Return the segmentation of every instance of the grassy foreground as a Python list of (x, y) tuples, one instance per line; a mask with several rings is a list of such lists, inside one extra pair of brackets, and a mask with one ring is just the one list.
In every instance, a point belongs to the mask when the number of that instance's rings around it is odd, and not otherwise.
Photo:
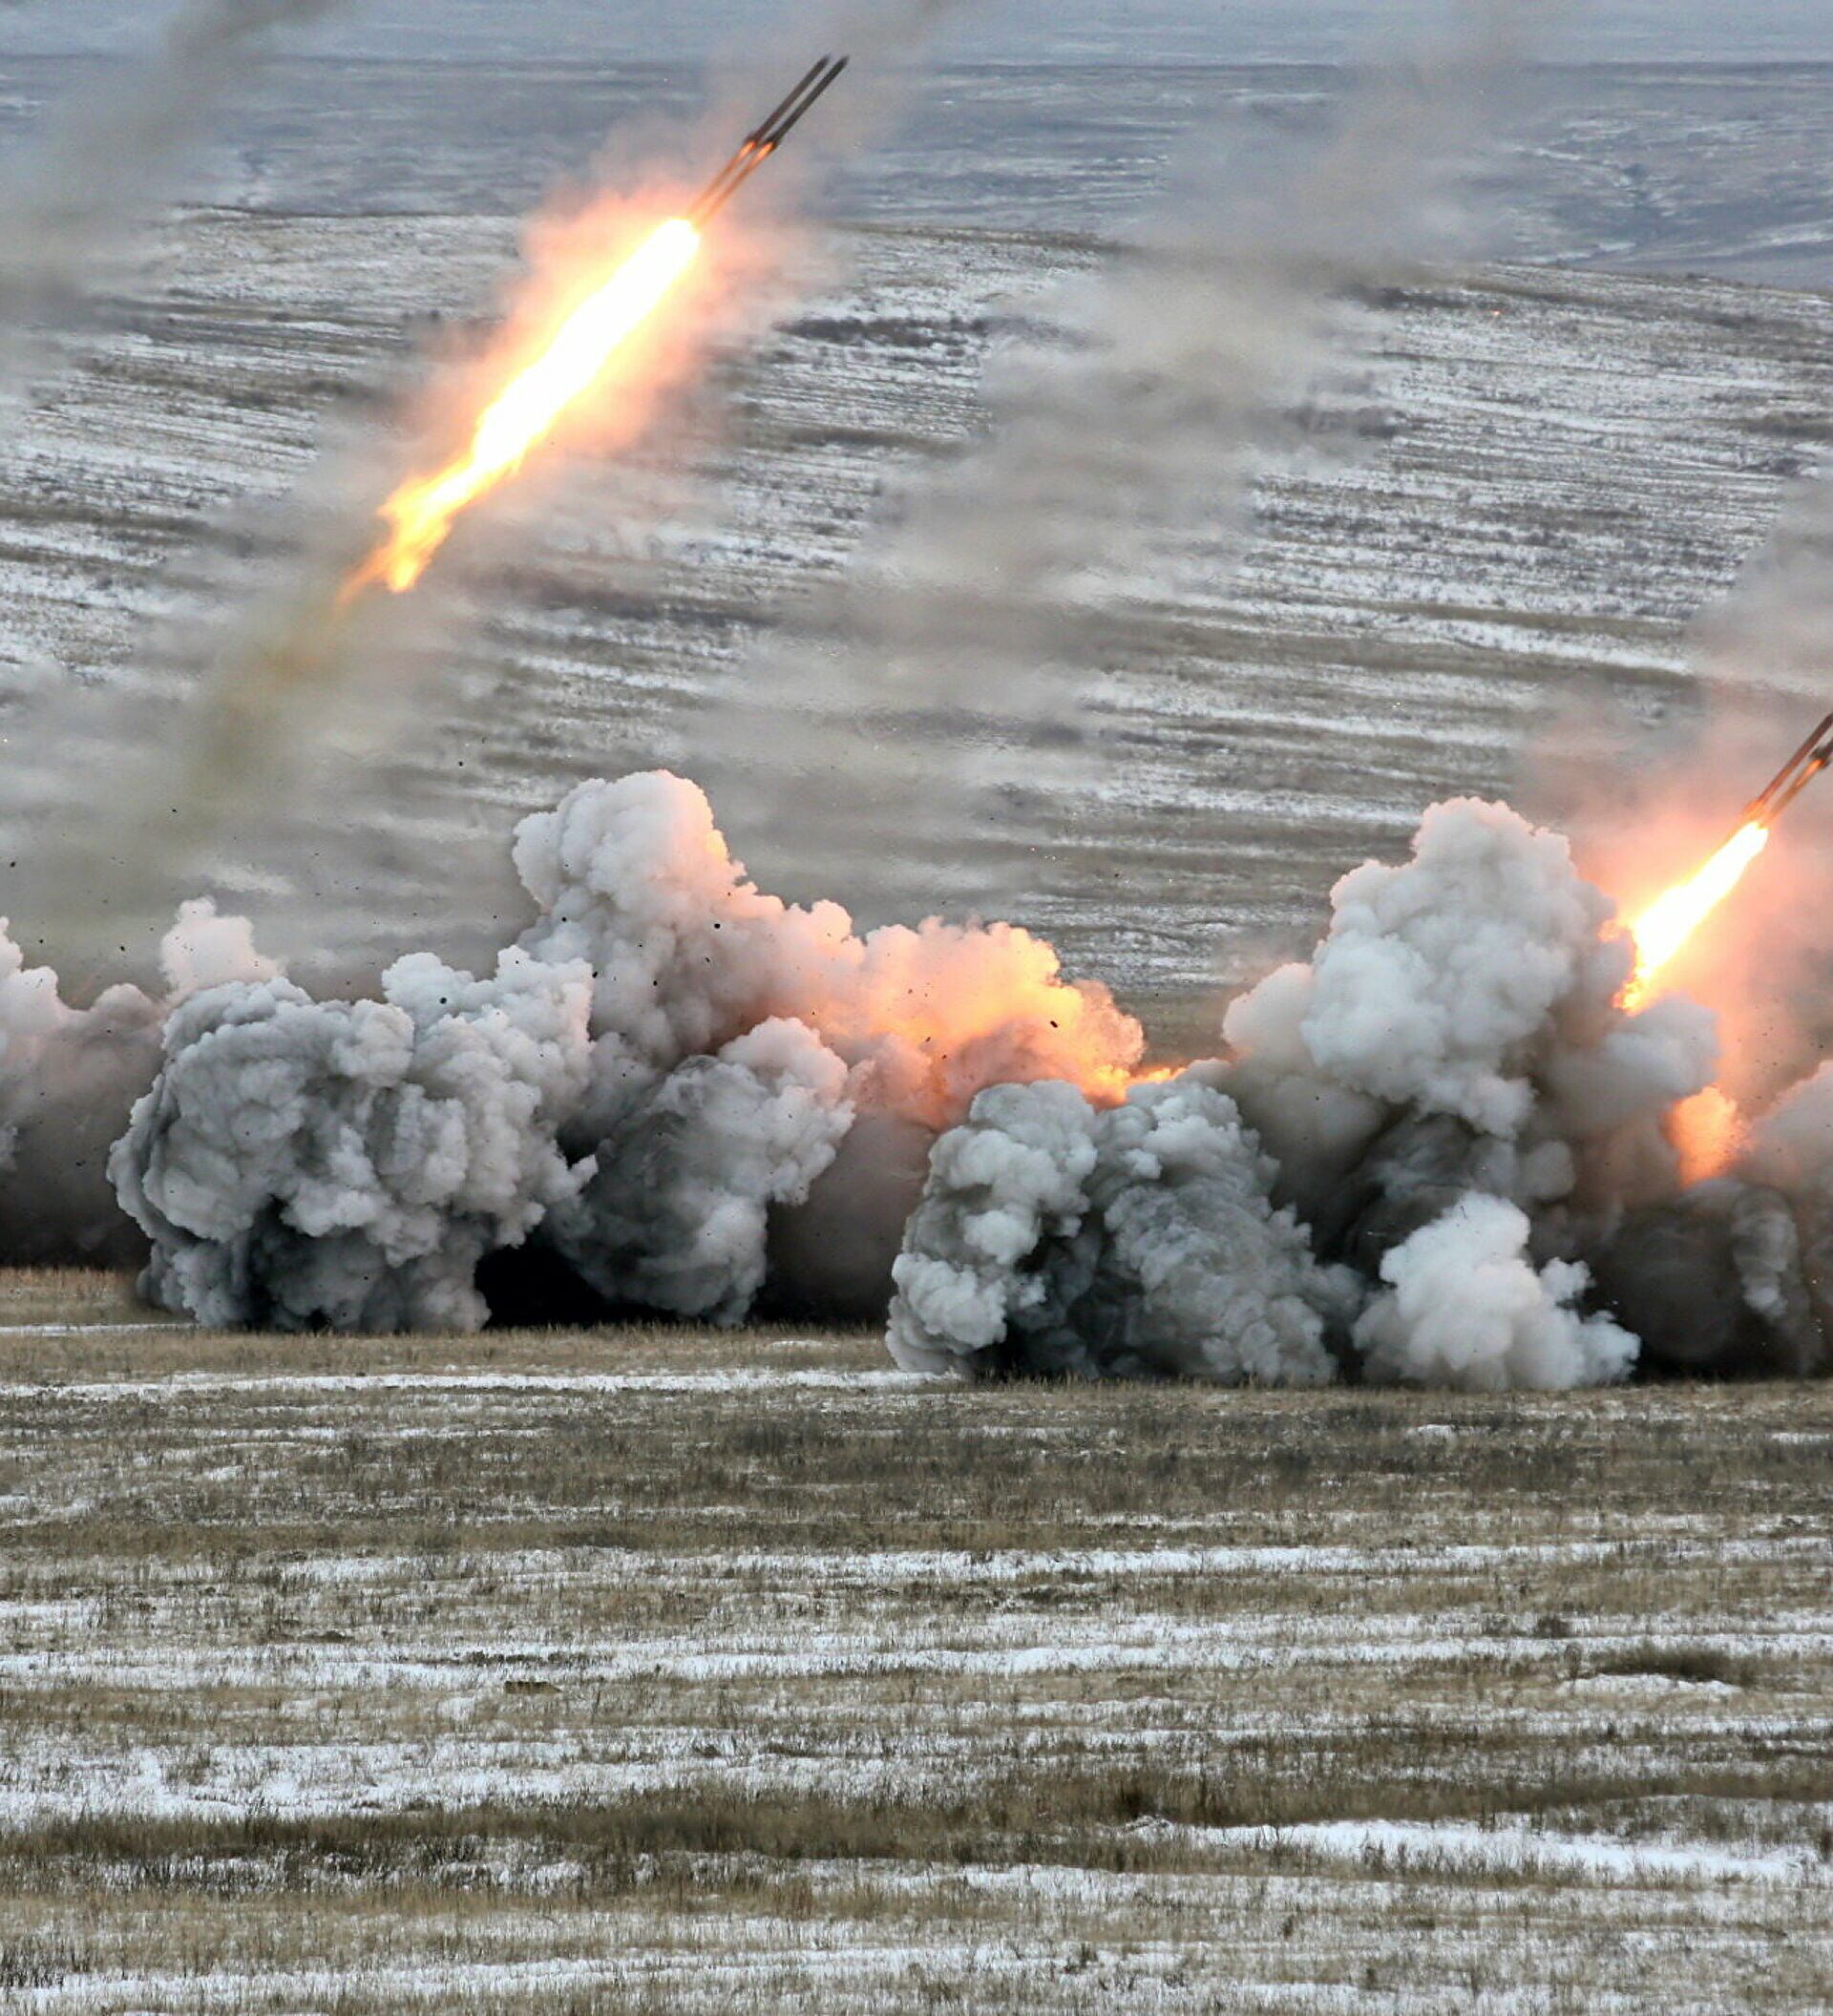
[(218, 1337), (164, 1327), (102, 1276), (0, 1276), (0, 2005), (49, 2010), (1820, 2010), (1833, 1980), (1833, 1388), (1644, 1389), (1550, 1398), (935, 1386), (893, 1374), (874, 1336), (630, 1330), (375, 1341)]

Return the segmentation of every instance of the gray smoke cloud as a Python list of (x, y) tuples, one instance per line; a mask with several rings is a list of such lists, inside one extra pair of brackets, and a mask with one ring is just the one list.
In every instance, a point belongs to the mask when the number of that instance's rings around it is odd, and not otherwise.
[(1048, 1320), (1051, 1284), (1033, 1262), (1042, 1250), (1065, 1244), (1080, 1232), (1087, 1208), (1087, 1185), (1098, 1160), (1096, 1110), (1070, 1085), (1046, 1082), (1030, 1089), (1001, 1085), (979, 1097), (965, 1124), (942, 1137), (932, 1153), (927, 1184), (893, 1270), (897, 1289), (887, 1337), (894, 1357), (907, 1369), (925, 1372), (988, 1367), (1017, 1323), (1023, 1332), (1034, 1312)]
[(1323, 1250), (1387, 1286), (1356, 1333), (1369, 1375), (1478, 1386), (1582, 1384), (1623, 1376), (1635, 1355), (1635, 1336), (1573, 1307), (1591, 1286), (1586, 1262), (1620, 1238), (1627, 1216), (1678, 1193), (1682, 1166), (1668, 1127), (1675, 1108), (1711, 1083), (1718, 1056), (1714, 1019), (1683, 998), (1665, 996), (1632, 1015), (1618, 1006), (1633, 958), (1609, 899), (1581, 877), (1565, 839), (1499, 805), (1455, 799), (1427, 810), (1404, 865), (1365, 864), (1336, 885), (1327, 934), (1309, 963), (1280, 970), (1229, 1007), (1223, 1028), (1233, 1049), (1224, 1078), (1281, 1165), (1275, 1194), (1303, 1209)]
[(1335, 1375), (1328, 1337), (1354, 1314), (1359, 1294), (1348, 1275), (1320, 1268), (1296, 1217), (1269, 1201), (1274, 1169), (1226, 1094), (1187, 1078), (1134, 1088), (1121, 1106), (1101, 1112), (1071, 1085), (1000, 1086), (977, 1098), (967, 1122), (937, 1144), (928, 1185), (897, 1261), (887, 1339), (894, 1358), (906, 1369), (983, 1376), (1019, 1372), (1098, 1376), (1176, 1376), (1315, 1386)]
[(774, 1207), (805, 1204), (814, 1180), (830, 1166), (854, 1117), (847, 1066), (802, 1022), (777, 1018), (759, 1024), (711, 1056), (691, 1057), (629, 1103), (597, 1146), (597, 1173), (549, 1228), (553, 1242), (584, 1281), (611, 1306), (633, 1306), (718, 1322), (737, 1322), (748, 1314), (766, 1281), (769, 1212)]
[(381, 1001), (318, 1002), (284, 979), (211, 988), (179, 1004), (165, 1022), (158, 1080), (137, 1103), (109, 1166), (123, 1207), (153, 1243), (141, 1291), (154, 1302), (215, 1327), (477, 1330), (489, 1314), (474, 1277), (486, 1252), (519, 1244), (552, 1208), (575, 1196), (591, 1165), (570, 1165), (556, 1141), (558, 1120), (582, 1091), (588, 1068), (589, 970), (543, 966), (511, 952), (493, 978), (481, 981), (422, 955), (401, 960), (384, 977)]
[[(374, 999), (317, 1001), (257, 956), (246, 923), (189, 905), (166, 941), (164, 995), (117, 988), (77, 1010), (0, 934), (0, 1239), (11, 1256), (149, 1250), (147, 1295), (205, 1324), (377, 1331), (513, 1320), (568, 1283), (574, 1308), (737, 1322), (760, 1307), (832, 1315), (885, 1311), (895, 1361), (917, 1371), (1315, 1385), (1339, 1376), (1489, 1390), (1602, 1384), (1633, 1370), (1804, 1374), (1826, 1370), (1833, 1329), (1833, 1066), (1748, 1121), (1703, 1180), (1687, 1138), (1716, 1063), (1711, 1018), (1674, 997), (1627, 1013), (1628, 946), (1562, 839), (1502, 806), (1460, 799), (1428, 809), (1406, 860), (1352, 871), (1311, 961), (1280, 968), (1229, 1007), (1226, 1054), (1165, 1079), (1137, 1079), (1142, 1033), (1100, 987), (1065, 980), (1044, 942), (1003, 924), (855, 927), (836, 904), (790, 905), (751, 882), (694, 785), (652, 771), (581, 786), (518, 828), (513, 853), (535, 916), (482, 980), (422, 953), (396, 962)], [(108, 1211), (95, 1171), (132, 1104), (107, 1167), (127, 1218)]]
[(245, 919), (220, 916), (206, 900), (186, 904), (161, 944), (162, 998), (125, 983), (105, 989), (88, 1008), (66, 1003), (53, 970), (32, 965), (0, 919), (0, 1250), (11, 1264), (133, 1264), (144, 1255), (144, 1244), (117, 1206), (105, 1168), (111, 1144), (124, 1128), (131, 1106), (152, 1079), (158, 1063), (161, 1025), (175, 1005), (199, 990), (235, 979), (264, 979), (275, 970), (256, 953)]
[(1833, 1068), (1824, 1064), (1732, 1135), (1732, 1149), (1720, 1167), (1676, 1195), (1635, 1210), (1595, 1259), (1599, 1281), (1625, 1320), (1643, 1330), (1656, 1362), (1679, 1373), (1737, 1372), (1801, 1376), (1833, 1369)]
[[(145, 1289), (157, 1300), (209, 1323), (351, 1329), (474, 1328), (493, 1312), (476, 1277), (482, 1261), (533, 1236), (602, 1303), (732, 1323), (748, 1313), (771, 1273), (771, 1214), (805, 1207), (861, 1115), (874, 1123), (848, 1166), (848, 1211), (885, 1211), (909, 1195), (909, 1140), (951, 1126), (988, 1083), (1072, 1076), (1099, 1089), (1123, 1083), (1143, 1049), (1142, 1033), (1099, 986), (1064, 982), (1046, 943), (1004, 925), (886, 927), (861, 937), (838, 905), (792, 906), (757, 889), (727, 848), (705, 795), (681, 778), (657, 771), (583, 785), (517, 828), (514, 861), (537, 915), (485, 981), (419, 954), (390, 968), (378, 1001), (317, 1001), (287, 981), (216, 988), (182, 1002), (164, 1023), (158, 1076), (110, 1164), (122, 1205), (153, 1245)], [(779, 1250), (777, 1276), (791, 1300), (821, 1266)]]
[(1682, 1114), (1712, 1082), (1717, 1054), (1712, 1017), (1676, 996), (1628, 1013), (1620, 1004), (1633, 953), (1606, 897), (1581, 877), (1566, 841), (1500, 805), (1457, 799), (1428, 809), (1404, 864), (1365, 863), (1337, 884), (1328, 930), (1311, 960), (1278, 969), (1227, 1009), (1228, 1054), (1104, 1112), (1060, 1085), (983, 1094), (966, 1125), (940, 1140), (898, 1261), (887, 1342), (900, 1364), (982, 1376), (1015, 1369), (1296, 1382), (1332, 1375), (1483, 1390), (1583, 1386), (1624, 1378), (1638, 1361), (1669, 1371), (1819, 1371), (1827, 1365), (1829, 1256), (1833, 1256), (1833, 1080), (1818, 1075), (1760, 1122), (1735, 1174), (1689, 1183), (1678, 1144)]
[(1817, 1309), (1803, 1269), (1801, 1230), (1794, 1205), (1785, 1193), (1727, 1177), (1693, 1185), (1678, 1196), (1633, 1211), (1594, 1257), (1598, 1284), (1613, 1309), (1646, 1339), (1647, 1359), (1654, 1367), (1683, 1375), (1733, 1373), (1804, 1376), (1827, 1369), (1828, 1356), (1823, 1297)]

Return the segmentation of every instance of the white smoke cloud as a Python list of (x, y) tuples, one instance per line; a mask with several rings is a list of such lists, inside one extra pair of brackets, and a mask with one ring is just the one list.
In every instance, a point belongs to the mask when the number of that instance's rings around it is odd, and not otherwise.
[[(1519, 1134), (1533, 1105), (1528, 1053), (1547, 1047), (1556, 1011), (1585, 986), (1607, 1001), (1628, 977), (1628, 944), (1602, 939), (1613, 911), (1609, 899), (1578, 878), (1563, 837), (1532, 827), (1505, 807), (1457, 799), (1428, 809), (1402, 867), (1368, 862), (1341, 879), (1331, 893), (1331, 928), (1308, 969), (1287, 969), (1261, 986), (1284, 997), (1283, 1011), (1317, 1076), (1380, 1103), (1456, 1115), (1486, 1133), (1507, 1138)], [(1224, 1033), (1242, 1044), (1267, 1018), (1259, 990), (1230, 1008)]]
[[(1607, 897), (1581, 878), (1564, 837), (1534, 826), (1505, 806), (1460, 798), (1427, 808), (1404, 865), (1364, 864), (1336, 885), (1327, 934), (1309, 964), (1284, 967), (1229, 1006), (1223, 1027), (1233, 1053), (1226, 1082), (1282, 1166), (1282, 1192), (1320, 1218), (1384, 1126), (1441, 1116), (1463, 1126), (1431, 1134), (1431, 1182), (1487, 1188), (1542, 1206), (1570, 1194), (1576, 1206), (1609, 1208), (1675, 1185), (1676, 1158), (1661, 1128), (1671, 1106), (1710, 1083), (1717, 1052), (1712, 1018), (1675, 996), (1629, 1017), (1616, 1006), (1633, 956)], [(1416, 1154), (1376, 1152), (1394, 1187), (1415, 1181)]]
[[(934, 1131), (954, 1124), (986, 1084), (1061, 1077), (1101, 1087), (1122, 1083), (1143, 1050), (1143, 1034), (1098, 985), (1065, 983), (1047, 943), (1005, 925), (888, 925), (861, 936), (838, 904), (793, 905), (758, 890), (729, 852), (703, 792), (666, 772), (579, 785), (554, 810), (523, 821), (514, 848), (517, 872), (541, 913), (519, 944), (541, 960), (585, 959), (594, 971), (591, 1092), (564, 1129), (573, 1151), (596, 1156), (599, 1172), (574, 1208), (556, 1216), (548, 1236), (606, 1299), (736, 1321), (766, 1284), (770, 1210), (805, 1204), (859, 1114)], [(850, 1209), (884, 1216), (908, 1198), (905, 1137), (874, 1129), (849, 1160)], [(854, 1282), (853, 1296), (882, 1305), (883, 1289)], [(788, 1277), (812, 1283), (822, 1270), (804, 1261)]]
[[(1459, 1236), (1476, 1252), (1493, 1249), (1502, 1226), (1525, 1228), (1517, 1270), (1497, 1272), (1495, 1309), (1562, 1306), (1591, 1281), (1549, 1289), (1544, 1265), (1588, 1262), (1601, 1296), (1664, 1367), (1676, 1362), (1668, 1340), (1690, 1328), (1685, 1300), (1659, 1286), (1675, 1277), (1674, 1228), (1696, 1223), (1696, 1207), (1675, 1205), (1683, 1175), (1674, 1136), (1675, 1109), (1711, 1083), (1718, 1054), (1713, 1017), (1676, 995), (1627, 1015), (1618, 1004), (1633, 955), (1607, 898), (1580, 876), (1563, 836), (1534, 827), (1506, 807), (1458, 799), (1427, 809), (1406, 864), (1362, 866), (1337, 885), (1327, 934), (1310, 963), (1284, 968), (1230, 1006), (1223, 1028), (1234, 1049), (1221, 1076), (1281, 1165), (1275, 1195), (1302, 1210), (1324, 1251), (1391, 1282), (1363, 1336), (1393, 1376), (1551, 1378), (1534, 1354), (1579, 1335), (1586, 1318), (1570, 1312), (1531, 1325), (1512, 1347), (1498, 1315), (1480, 1342), (1419, 1344), (1423, 1310), (1446, 1279)], [(1680, 1363), (1719, 1369), (1746, 1362), (1759, 1334), (1731, 1242), (1680, 1240), (1694, 1260), (1688, 1287), (1724, 1311), (1696, 1357), (1682, 1344)], [(1386, 1273), (1389, 1256), (1408, 1250), (1409, 1300)], [(1508, 1207), (1515, 1218), (1464, 1211), (1472, 1194)], [(1579, 1377), (1594, 1360), (1574, 1345), (1565, 1363)], [(1458, 1347), (1478, 1354), (1470, 1368), (1454, 1356)]]
[(805, 1023), (853, 1071), (856, 1102), (942, 1128), (959, 1117), (987, 1083), (1058, 1077), (1093, 1085), (1122, 1084), (1144, 1048), (1143, 1033), (1099, 984), (1064, 982), (1053, 948), (1026, 932), (1002, 924), (889, 926), (860, 935), (839, 904), (792, 905), (758, 890), (727, 850), (704, 793), (685, 780), (660, 771), (579, 785), (553, 810), (522, 821), (515, 844), (516, 870), (542, 914), (518, 942), (542, 960), (587, 959), (594, 969), (594, 1102), (584, 1123), (608, 1125), (633, 1087), (690, 1056), (710, 1053), (762, 1021), (781, 1018)]
[[(1363, 866), (1338, 884), (1327, 935), (1310, 963), (1283, 968), (1229, 1007), (1224, 1026), (1234, 1052), (1218, 1073), (1281, 1165), (1275, 1196), (1300, 1208), (1324, 1253), (1386, 1278), (1388, 1257), (1443, 1225), (1460, 1226), (1471, 1193), (1510, 1206), (1528, 1228), (1520, 1266), (1545, 1288), (1544, 1264), (1587, 1262), (1586, 1292), (1644, 1341), (1644, 1362), (1665, 1371), (1809, 1371), (1827, 1364), (1833, 1329), (1833, 1212), (1815, 1171), (1833, 1105), (1810, 1085), (1778, 1110), (1733, 1179), (1685, 1186), (1684, 1146), (1718, 1061), (1715, 1018), (1676, 994), (1628, 1015), (1617, 1005), (1632, 956), (1605, 896), (1580, 877), (1565, 841), (1499, 806), (1454, 800), (1426, 812), (1407, 864)], [(1415, 1259), (1413, 1302), (1391, 1291), (1367, 1321), (1394, 1375), (1452, 1376), (1439, 1345), (1418, 1345), (1419, 1315), (1449, 1275)], [(1533, 1356), (1527, 1348), (1487, 1353), (1481, 1376), (1507, 1380)], [(1422, 1250), (1449, 1270), (1456, 1241), (1435, 1230)], [(1569, 1337), (1580, 1315), (1535, 1326), (1534, 1339)], [(1527, 1289), (1503, 1269), (1500, 1306)]]
[(1573, 1306), (1589, 1285), (1588, 1270), (1580, 1264), (1553, 1260), (1537, 1270), (1528, 1253), (1530, 1226), (1526, 1212), (1500, 1198), (1473, 1194), (1383, 1256), (1380, 1273), (1390, 1286), (1359, 1318), (1355, 1334), (1369, 1377), (1474, 1391), (1557, 1390), (1613, 1382), (1627, 1376), (1635, 1359), (1639, 1340), (1605, 1314), (1581, 1315)]

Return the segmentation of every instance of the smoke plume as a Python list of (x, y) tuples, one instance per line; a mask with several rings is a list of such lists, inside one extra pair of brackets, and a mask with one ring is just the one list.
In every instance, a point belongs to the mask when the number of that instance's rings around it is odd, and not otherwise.
[(1605, 1383), (1626, 1377), (1637, 1354), (1638, 1339), (1603, 1312), (1582, 1316), (1574, 1306), (1590, 1283), (1583, 1264), (1554, 1260), (1536, 1270), (1528, 1252), (1531, 1228), (1527, 1213), (1500, 1197), (1479, 1193), (1467, 1196), (1382, 1255), (1380, 1275), (1390, 1286), (1363, 1312), (1354, 1334), (1369, 1378), (1479, 1391), (1517, 1388), (1553, 1390)]
[(579, 1276), (611, 1306), (632, 1306), (730, 1323), (746, 1316), (766, 1281), (769, 1217), (773, 1206), (803, 1204), (853, 1123), (846, 1066), (803, 1022), (779, 1018), (762, 1022), (711, 1056), (690, 1057), (648, 1090), (632, 1097), (598, 1144), (594, 1178), (552, 1225), (552, 1239)]
[(1717, 1050), (1711, 1016), (1673, 995), (1630, 1014), (1619, 1005), (1633, 955), (1607, 897), (1580, 875), (1566, 841), (1500, 805), (1456, 799), (1427, 810), (1405, 864), (1366, 863), (1337, 884), (1328, 930), (1310, 961), (1275, 970), (1226, 1011), (1227, 1054), (1103, 1113), (1060, 1086), (983, 1094), (966, 1125), (939, 1141), (899, 1259), (888, 1343), (900, 1363), (981, 1376), (1017, 1369), (1299, 1382), (1329, 1376), (1335, 1361), (1359, 1377), (1486, 1389), (1590, 1385), (1624, 1377), (1637, 1361), (1675, 1371), (1819, 1370), (1828, 1361), (1822, 1301), (1833, 1231), (1833, 1092), (1817, 1077), (1759, 1124), (1738, 1176), (1696, 1184), (1676, 1142), (1676, 1122), (1712, 1083)]
[(160, 961), (166, 991), (158, 999), (127, 983), (107, 988), (87, 1009), (71, 1006), (60, 996), (57, 975), (46, 966), (31, 966), (0, 919), (0, 1252), (11, 1264), (128, 1264), (143, 1256), (144, 1245), (116, 1205), (106, 1169), (110, 1145), (125, 1127), (130, 1108), (157, 1069), (162, 1021), (175, 1006), (199, 990), (234, 979), (265, 979), (274, 970), (255, 953), (245, 920), (219, 917), (208, 901), (186, 904), (162, 942)]
[[(190, 905), (167, 940), (163, 998), (121, 987), (78, 1011), (0, 937), (0, 1234), (11, 1256), (120, 1255), (139, 1243), (148, 1295), (206, 1324), (381, 1331), (636, 1310), (731, 1324), (759, 1309), (831, 1316), (883, 1312), (899, 1365), (975, 1377), (1036, 1375), (1315, 1385), (1341, 1377), (1495, 1390), (1599, 1384), (1642, 1370), (1710, 1374), (1824, 1371), (1833, 1331), (1833, 1074), (1823, 1068), (1764, 1112), (1739, 1115), (1715, 1094), (1712, 1018), (1675, 996), (1625, 1011), (1631, 952), (1607, 898), (1579, 873), (1565, 840), (1500, 805), (1459, 799), (1429, 808), (1403, 863), (1367, 863), (1343, 877), (1312, 959), (1278, 968), (1227, 1009), (1223, 1055), (1167, 1076), (1138, 1077), (1143, 1035), (1100, 986), (1064, 979), (1046, 943), (1003, 923), (855, 927), (837, 904), (791, 905), (752, 882), (693, 784), (655, 771), (582, 785), (517, 828), (513, 855), (533, 915), (482, 980), (422, 953), (395, 962), (373, 999), (316, 1000), (255, 956), (245, 924)], [(104, 1142), (126, 1123), (108, 1163), (126, 1220), (109, 1211), (97, 1176)], [(1692, 1126), (1721, 1145), (1702, 1163)]]
[(1179, 1376), (1311, 1386), (1334, 1376), (1328, 1338), (1355, 1311), (1354, 1282), (1319, 1267), (1295, 1216), (1269, 1202), (1273, 1168), (1227, 1095), (1189, 1078), (1135, 1088), (1120, 1107), (1101, 1112), (1071, 1085), (999, 1086), (977, 1099), (967, 1123), (938, 1143), (928, 1185), (898, 1256), (888, 1339), (894, 1358), (906, 1369), (986, 1376), (1020, 1372), (1097, 1376)]
[(487, 1251), (519, 1244), (553, 1207), (574, 1197), (590, 1166), (570, 1166), (556, 1141), (556, 1124), (586, 1081), (589, 971), (545, 967), (511, 952), (493, 979), (480, 981), (421, 955), (401, 960), (385, 976), (381, 1001), (319, 1002), (283, 979), (210, 988), (181, 1003), (165, 1022), (158, 1081), (139, 1102), (109, 1165), (123, 1206), (153, 1244), (141, 1289), (152, 1300), (205, 1324), (294, 1330), (318, 1324), (355, 1331), (480, 1328), (489, 1313), (473, 1279)]
[[(1048, 945), (1005, 925), (887, 927), (861, 937), (838, 905), (791, 906), (756, 889), (731, 855), (696, 787), (661, 772), (582, 785), (516, 830), (515, 863), (537, 915), (484, 982), (420, 954), (390, 968), (379, 1001), (318, 1002), (286, 981), (215, 988), (182, 1003), (165, 1024), (158, 1083), (139, 1102), (111, 1166), (124, 1206), (153, 1244), (147, 1292), (206, 1322), (373, 1329), (477, 1326), (491, 1312), (475, 1280), (482, 1259), (535, 1235), (607, 1306), (739, 1321), (768, 1282), (771, 1211), (804, 1205), (860, 1115), (879, 1123), (849, 1168), (853, 1210), (908, 1195), (907, 1129), (931, 1139), (991, 1082), (1067, 1078), (1111, 1097), (1138, 1060), (1144, 1038), (1101, 987), (1063, 981)], [(788, 1254), (777, 1285), (791, 1303), (806, 1295)]]
[(1607, 897), (1581, 878), (1565, 841), (1501, 806), (1458, 799), (1428, 809), (1403, 867), (1368, 863), (1337, 884), (1329, 931), (1310, 963), (1280, 969), (1229, 1007), (1222, 1026), (1231, 1045), (1227, 1083), (1280, 1165), (1279, 1193), (1323, 1229), (1328, 1244), (1367, 1268), (1465, 1188), (1504, 1195), (1550, 1220), (1610, 1211), (1675, 1186), (1678, 1160), (1663, 1129), (1668, 1110), (1710, 1082), (1717, 1053), (1711, 1018), (1671, 996), (1630, 1017), (1615, 1007), (1633, 959)]

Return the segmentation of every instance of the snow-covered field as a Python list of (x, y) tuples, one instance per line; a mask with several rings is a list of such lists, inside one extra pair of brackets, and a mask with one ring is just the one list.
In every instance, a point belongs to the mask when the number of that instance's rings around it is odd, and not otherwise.
[(268, 1340), (150, 1331), (105, 1280), (11, 1280), (0, 1325), (0, 1978), (33, 2009), (934, 2008), (1819, 2009), (1833, 1963), (1833, 1619), (1826, 1572), (1833, 1400), (1819, 1388), (1651, 1389), (1544, 1398), (959, 1388), (888, 1375), (874, 1338), (655, 1331), (377, 1341)]

